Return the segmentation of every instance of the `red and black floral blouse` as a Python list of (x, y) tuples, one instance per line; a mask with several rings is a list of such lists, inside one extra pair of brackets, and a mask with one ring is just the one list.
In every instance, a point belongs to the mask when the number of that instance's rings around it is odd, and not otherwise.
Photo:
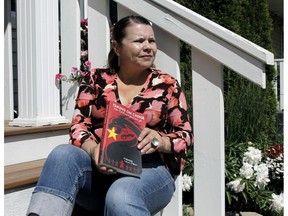
[[(171, 147), (173, 154), (169, 154), (159, 153), (164, 163), (171, 173), (178, 176), (184, 165), (184, 158), (193, 141), (192, 129), (188, 119), (186, 99), (176, 79), (165, 73), (157, 69), (151, 68), (151, 72), (148, 77), (141, 91), (127, 106), (138, 112), (147, 114), (147, 122), (146, 127), (156, 130), (162, 136), (168, 137), (171, 143)], [(117, 88), (117, 73), (113, 73), (111, 69), (93, 69), (90, 74), (86, 76), (79, 87), (79, 92), (76, 101), (75, 109), (70, 132), (70, 143), (76, 146), (80, 147), (85, 141), (90, 139), (100, 142), (105, 114), (106, 101), (111, 100), (121, 103)]]

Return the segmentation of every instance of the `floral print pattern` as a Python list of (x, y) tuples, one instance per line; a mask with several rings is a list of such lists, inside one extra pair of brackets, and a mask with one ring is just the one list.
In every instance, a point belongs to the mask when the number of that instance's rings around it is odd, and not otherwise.
[[(161, 136), (170, 138), (172, 154), (159, 153), (164, 163), (173, 175), (179, 175), (184, 165), (184, 158), (193, 141), (192, 129), (188, 119), (186, 99), (177, 80), (171, 76), (155, 68), (150, 68), (150, 73), (142, 89), (127, 106), (136, 111), (143, 113), (147, 115), (147, 120), (146, 127), (156, 130)], [(75, 109), (71, 127), (69, 132), (70, 136), (70, 144), (80, 147), (85, 141), (90, 139), (100, 143), (105, 115), (107, 101), (112, 100), (121, 103), (117, 88), (117, 73), (109, 69), (93, 69), (90, 74), (85, 77), (79, 87), (79, 92), (76, 101)]]

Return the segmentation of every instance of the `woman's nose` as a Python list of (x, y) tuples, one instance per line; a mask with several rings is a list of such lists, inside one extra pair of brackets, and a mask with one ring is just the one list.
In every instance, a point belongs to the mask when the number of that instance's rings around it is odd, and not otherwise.
[(143, 44), (143, 49), (146, 50), (151, 50), (151, 43), (150, 45), (149, 41), (144, 41)]

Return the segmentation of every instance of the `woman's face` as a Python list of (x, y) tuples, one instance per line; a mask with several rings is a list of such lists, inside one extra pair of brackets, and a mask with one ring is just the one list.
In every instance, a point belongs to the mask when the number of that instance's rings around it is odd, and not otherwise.
[(154, 62), (157, 49), (156, 42), (153, 29), (150, 25), (132, 23), (126, 27), (126, 35), (122, 41), (120, 45), (116, 43), (115, 48), (116, 53), (119, 57), (120, 63), (120, 69), (122, 66), (125, 70), (125, 67), (137, 69), (144, 70), (152, 66)]

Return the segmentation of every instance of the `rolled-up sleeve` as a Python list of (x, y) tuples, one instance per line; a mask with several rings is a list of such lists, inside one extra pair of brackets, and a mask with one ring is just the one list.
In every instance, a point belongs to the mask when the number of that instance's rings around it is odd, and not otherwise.
[(183, 168), (185, 161), (185, 157), (189, 148), (193, 145), (193, 137), (192, 128), (190, 122), (189, 123), (188, 108), (186, 98), (177, 81), (172, 87), (171, 86), (169, 91), (172, 91), (171, 96), (168, 103), (168, 109), (167, 114), (168, 116), (166, 125), (163, 132), (160, 132), (161, 135), (169, 138), (170, 139), (172, 155), (165, 155), (170, 161), (166, 161), (167, 164), (171, 163), (170, 166), (171, 171), (178, 175)]
[(78, 95), (75, 102), (75, 107), (71, 126), (69, 132), (70, 138), (69, 143), (79, 147), (86, 141), (90, 139), (91, 140), (96, 140), (96, 138), (91, 131), (92, 125), (91, 120), (91, 116), (92, 108), (95, 103), (94, 103), (96, 91), (94, 83), (95, 76), (92, 74), (85, 77), (79, 87)]

